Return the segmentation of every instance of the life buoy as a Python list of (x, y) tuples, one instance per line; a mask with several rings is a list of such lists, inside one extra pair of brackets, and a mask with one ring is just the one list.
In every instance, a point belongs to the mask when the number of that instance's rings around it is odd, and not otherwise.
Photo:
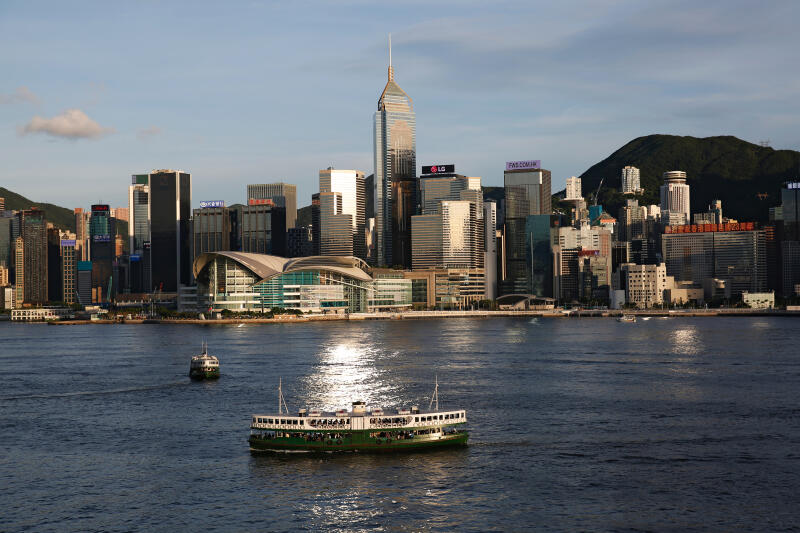
[(337, 445), (341, 445), (342, 443), (342, 441), (341, 440), (337, 440), (336, 443)]
[(332, 443), (331, 439), (330, 441), (329, 439), (326, 444), (329, 445), (333, 444)]

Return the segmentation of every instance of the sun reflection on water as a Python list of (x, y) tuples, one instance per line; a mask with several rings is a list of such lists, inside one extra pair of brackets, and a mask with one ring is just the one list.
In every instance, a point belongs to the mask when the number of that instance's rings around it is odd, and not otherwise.
[[(392, 385), (385, 370), (378, 368), (377, 361), (380, 354), (377, 350), (364, 344), (349, 342), (333, 345), (323, 350), (311, 375), (303, 379), (305, 392), (304, 399), (310, 407), (330, 411), (350, 407), (351, 402), (358, 400), (365, 401), (368, 406), (389, 406), (398, 404), (398, 387)], [(392, 358), (392, 354), (383, 354), (382, 359)]]

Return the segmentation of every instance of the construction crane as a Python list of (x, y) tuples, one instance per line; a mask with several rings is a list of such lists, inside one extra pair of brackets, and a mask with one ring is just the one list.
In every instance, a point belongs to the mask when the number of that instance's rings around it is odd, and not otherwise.
[(604, 178), (605, 177), (601, 178), (600, 182), (596, 191), (594, 197), (593, 205), (596, 206), (598, 205), (598, 201), (599, 193), (603, 183), (604, 179)]

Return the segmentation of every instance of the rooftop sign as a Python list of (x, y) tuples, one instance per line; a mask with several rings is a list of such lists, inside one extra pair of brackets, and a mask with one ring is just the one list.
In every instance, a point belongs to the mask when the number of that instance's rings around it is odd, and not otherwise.
[(446, 164), (444, 165), (440, 165), (422, 166), (422, 174), (436, 174), (453, 173), (455, 172), (455, 168), (454, 164)]
[(200, 207), (203, 208), (222, 208), (226, 207), (224, 201), (220, 200), (215, 200), (211, 201), (201, 201), (200, 203)]
[(249, 198), (248, 203), (249, 206), (262, 205), (275, 206), (275, 205), (274, 201), (270, 198), (266, 199), (263, 199)]
[(541, 169), (541, 160), (528, 160), (524, 161), (514, 161), (506, 162), (506, 171), (517, 170)]
[(666, 226), (664, 233), (669, 234), (697, 233), (714, 232), (749, 231), (756, 230), (754, 222), (743, 222), (739, 223), (709, 224), (698, 224), (675, 226)]
[(61, 240), (60, 244), (62, 248), (63, 247), (75, 247), (76, 245), (76, 240), (72, 239), (73, 240)]

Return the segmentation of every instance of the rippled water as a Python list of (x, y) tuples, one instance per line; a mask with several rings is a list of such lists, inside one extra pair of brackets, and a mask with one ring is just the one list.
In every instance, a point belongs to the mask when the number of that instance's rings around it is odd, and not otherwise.
[[(4, 381), (0, 399), (0, 531), (213, 530), (600, 530), (782, 530), (800, 524), (797, 493), (800, 486), (800, 321), (789, 318), (654, 319), (630, 325), (607, 319), (496, 319), (208, 326), (52, 326), (0, 323), (0, 358)], [(277, 410), (277, 380), (281, 376), (289, 408), (306, 406), (336, 409), (360, 398), (375, 406), (426, 405), (438, 373), (442, 408), (466, 408), (470, 420), (471, 442), (467, 448), (395, 455), (250, 455), (246, 441), (250, 413)], [(188, 361), (204, 339), (223, 364), (219, 382), (193, 384), (187, 377)]]

